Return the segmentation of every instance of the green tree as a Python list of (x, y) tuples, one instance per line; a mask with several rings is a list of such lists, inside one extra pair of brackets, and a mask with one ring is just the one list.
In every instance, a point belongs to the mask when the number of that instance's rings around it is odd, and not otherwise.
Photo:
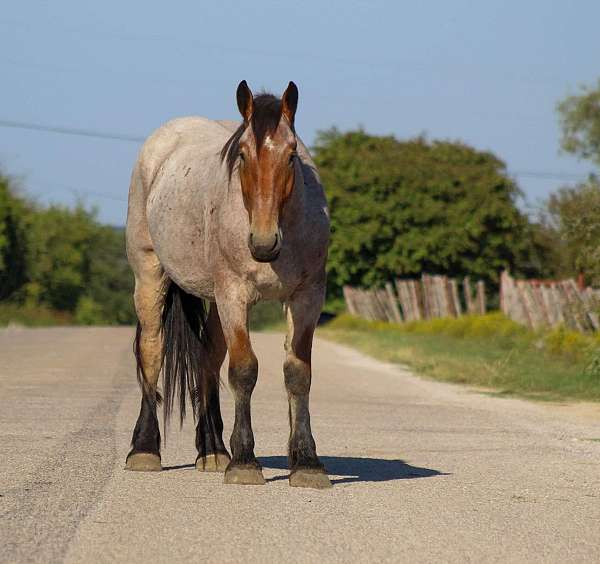
[(401, 142), (390, 136), (384, 137), (372, 136), (362, 131), (343, 133), (333, 129), (319, 134), (313, 151), (327, 194), (331, 212), (332, 236), (328, 266), (331, 295), (339, 296), (342, 284), (370, 286), (401, 276), (417, 276), (423, 272), (448, 274), (452, 276), (470, 275), (496, 284), (500, 271), (505, 268), (515, 270), (531, 268), (532, 245), (528, 236), (528, 223), (515, 204), (520, 191), (507, 175), (504, 163), (490, 153), (478, 151), (464, 144), (437, 141), (429, 142), (422, 138)]
[(561, 145), (563, 149), (584, 159), (589, 159), (600, 167), (600, 79), (595, 87), (583, 86), (579, 94), (567, 97), (558, 104), (558, 109), (562, 133)]
[(88, 269), (89, 255), (95, 244), (95, 224), (93, 215), (80, 206), (73, 210), (60, 206), (52, 206), (36, 213), (31, 228), (29, 239), (32, 260), (31, 260), (27, 292), (30, 297), (35, 297), (38, 302), (59, 310), (74, 311), (80, 298), (86, 292), (86, 270)]
[(133, 323), (136, 319), (132, 299), (134, 284), (134, 278), (126, 257), (125, 248), (125, 234), (123, 229), (97, 224), (93, 246), (89, 251), (87, 259), (86, 284), (85, 296), (98, 305), (101, 322), (105, 324), (122, 324)]
[(0, 300), (11, 301), (13, 306), (25, 305), (33, 312), (38, 305), (43, 311), (53, 310), (73, 315), (77, 322), (87, 324), (105, 324), (130, 323), (135, 320), (132, 298), (133, 288), (133, 276), (126, 259), (124, 230), (100, 224), (94, 212), (79, 205), (72, 209), (62, 206), (39, 207), (19, 195), (10, 180), (0, 174)]
[(30, 271), (30, 281), (27, 288), (28, 294), (36, 296), (38, 302), (57, 309), (77, 313), (84, 312), (81, 321), (107, 324), (129, 323), (134, 320), (132, 302), (133, 278), (126, 259), (124, 230), (98, 224), (94, 212), (87, 211), (80, 205), (73, 210), (59, 206), (53, 206), (38, 213), (35, 218), (31, 241), (32, 253), (34, 258)]
[[(547, 204), (548, 214), (560, 235), (562, 244), (568, 253), (572, 274), (585, 274), (586, 282), (600, 285), (600, 183), (597, 176), (591, 175), (588, 180), (575, 186), (563, 188), (549, 198)], [(562, 132), (561, 143), (563, 150), (600, 166), (600, 79), (595, 86), (583, 86), (578, 94), (566, 97), (557, 106)]]
[(28, 258), (27, 239), (28, 223), (30, 216), (30, 210), (25, 200), (18, 196), (14, 187), (8, 178), (0, 174), (0, 300), (9, 298), (17, 292), (27, 280), (27, 266)]
[(600, 285), (600, 184), (595, 177), (591, 177), (588, 181), (573, 187), (564, 187), (550, 197), (547, 204), (549, 217), (555, 226), (568, 257), (569, 275), (584, 274), (587, 283)]
[(532, 222), (529, 227), (531, 250), (527, 264), (520, 263), (520, 269), (525, 276), (546, 279), (562, 279), (573, 277), (576, 271), (572, 253), (561, 233), (554, 215), (549, 212), (546, 205)]

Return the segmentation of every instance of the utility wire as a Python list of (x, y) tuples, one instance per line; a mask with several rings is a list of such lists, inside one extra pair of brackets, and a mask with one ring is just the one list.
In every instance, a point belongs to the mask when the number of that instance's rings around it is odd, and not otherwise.
[[(139, 143), (144, 142), (145, 138), (137, 136), (83, 129), (71, 128), (59, 126), (51, 126), (40, 124), (0, 119), (0, 127), (4, 127), (47, 132), (69, 135)], [(512, 176), (540, 179), (567, 181), (581, 181), (586, 179), (587, 175), (562, 172), (540, 171), (510, 171), (507, 172)]]
[(561, 172), (530, 171), (512, 171), (508, 170), (509, 174), (519, 177), (554, 180), (571, 181), (581, 181), (586, 180), (589, 176), (582, 174), (577, 174)]
[(82, 136), (87, 137), (131, 142), (142, 143), (145, 139), (142, 137), (83, 129), (79, 129), (31, 123), (7, 120), (0, 120), (0, 127), (4, 127), (20, 129), (41, 131), (69, 135)]

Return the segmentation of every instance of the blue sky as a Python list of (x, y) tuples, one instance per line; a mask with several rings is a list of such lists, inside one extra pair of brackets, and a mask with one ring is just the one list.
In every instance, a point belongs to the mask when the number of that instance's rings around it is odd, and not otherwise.
[[(280, 94), (290, 79), (301, 89), (296, 129), (309, 145), (319, 129), (364, 127), (368, 132), (406, 138), (425, 132), (429, 138), (460, 140), (497, 154), (514, 174), (532, 205), (569, 180), (585, 176), (593, 167), (560, 153), (556, 102), (582, 84), (595, 82), (600, 75), (599, 1), (568, 2), (549, 0), (478, 2), (465, 0), (406, 2), (360, 1), (246, 2), (191, 2), (115, 1), (91, 2), (22, 0), (4, 5), (0, 16), (1, 120), (21, 121), (143, 137), (171, 117), (194, 114), (236, 120), (235, 87), (244, 78), (255, 91), (265, 88)], [(19, 179), (25, 190), (42, 202), (72, 203), (78, 198), (98, 206), (101, 220), (115, 224), (124, 224), (129, 175), (139, 146), (130, 142), (78, 137), (0, 127), (0, 168)], [(551, 174), (546, 178), (532, 177), (528, 172)]]

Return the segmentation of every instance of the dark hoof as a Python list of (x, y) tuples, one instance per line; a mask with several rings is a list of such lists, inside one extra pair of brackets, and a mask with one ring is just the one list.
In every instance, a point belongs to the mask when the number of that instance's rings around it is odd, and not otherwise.
[(195, 466), (198, 471), (209, 472), (225, 472), (230, 461), (230, 456), (226, 453), (217, 453), (213, 454), (210, 454), (205, 457), (198, 456), (196, 460)]
[(289, 485), (293, 487), (299, 487), (319, 489), (324, 489), (331, 488), (332, 484), (326, 472), (320, 468), (315, 469), (307, 468), (301, 468), (292, 472), (289, 477)]
[(132, 453), (127, 457), (125, 470), (149, 472), (161, 471), (162, 469), (160, 456), (153, 453)]
[(225, 472), (224, 481), (225, 484), (256, 485), (264, 485), (266, 482), (264, 477), (260, 468), (254, 465), (246, 465), (232, 466), (230, 465)]

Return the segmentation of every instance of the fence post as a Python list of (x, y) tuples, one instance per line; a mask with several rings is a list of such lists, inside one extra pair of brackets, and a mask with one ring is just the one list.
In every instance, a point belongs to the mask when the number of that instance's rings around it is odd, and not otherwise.
[(393, 320), (397, 323), (402, 323), (402, 318), (398, 304), (398, 299), (393, 287), (391, 283), (387, 282), (385, 285), (385, 289), (390, 307), (393, 316)]
[(473, 298), (470, 282), (470, 277), (466, 276), (463, 281), (463, 290), (467, 312), (468, 314), (472, 314), (476, 313), (476, 307)]
[(352, 287), (345, 285), (343, 287), (343, 292), (344, 298), (349, 315), (357, 315), (357, 311), (355, 306), (353, 302), (352, 293)]
[(458, 285), (456, 279), (449, 279), (449, 292), (452, 297), (453, 307), (455, 316), (459, 318), (462, 314), (462, 310), (458, 290)]
[(485, 285), (484, 281), (479, 280), (477, 283), (477, 311), (480, 315), (484, 315), (486, 312), (486, 302)]

